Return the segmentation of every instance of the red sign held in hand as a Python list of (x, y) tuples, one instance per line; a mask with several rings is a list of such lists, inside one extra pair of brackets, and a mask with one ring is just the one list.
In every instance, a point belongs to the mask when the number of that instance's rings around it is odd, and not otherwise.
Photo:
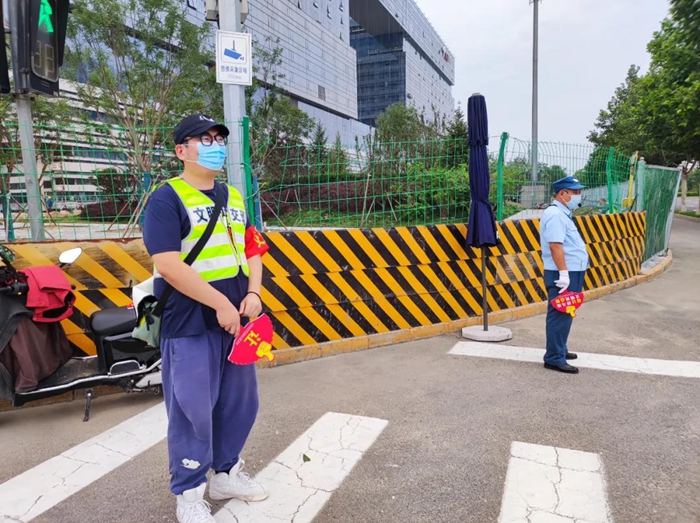
[(576, 316), (576, 312), (584, 302), (584, 294), (580, 293), (568, 292), (568, 290), (550, 302), (557, 311), (568, 314), (574, 317)]
[(274, 333), (272, 323), (269, 317), (265, 313), (259, 317), (249, 322), (246, 326), (242, 327), (240, 332), (234, 341), (231, 353), (228, 358), (229, 361), (238, 365), (247, 365), (252, 364), (265, 356), (270, 361), (274, 361), (274, 355), (272, 351), (272, 342)]

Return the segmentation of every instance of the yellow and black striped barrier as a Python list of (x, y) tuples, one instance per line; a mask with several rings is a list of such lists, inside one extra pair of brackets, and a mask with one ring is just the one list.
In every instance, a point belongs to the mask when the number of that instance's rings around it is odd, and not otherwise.
[[(274, 349), (281, 349), (407, 329), (482, 315), (481, 249), (465, 248), (466, 225), (440, 225), (428, 227), (403, 227), (391, 229), (298, 231), (265, 234), (271, 250), (264, 258), (263, 302), (275, 325)], [(17, 255), (17, 267), (57, 263), (60, 252), (78, 245), (85, 252), (66, 272), (78, 295), (74, 315), (63, 324), (71, 342), (87, 354), (95, 354), (95, 345), (89, 336), (88, 323), (91, 313), (104, 308), (128, 305), (131, 301), (131, 287), (150, 277), (153, 265), (141, 240), (100, 242), (21, 244), (9, 246)], [(546, 300), (537, 220), (505, 221), (499, 224), (500, 244), (488, 250), (486, 279), (489, 287), (488, 305), (491, 311), (510, 309)], [(576, 218), (576, 224), (588, 246), (591, 264), (584, 283), (587, 290), (626, 280), (638, 274), (644, 250), (645, 216), (642, 212), (610, 215), (593, 215)]]

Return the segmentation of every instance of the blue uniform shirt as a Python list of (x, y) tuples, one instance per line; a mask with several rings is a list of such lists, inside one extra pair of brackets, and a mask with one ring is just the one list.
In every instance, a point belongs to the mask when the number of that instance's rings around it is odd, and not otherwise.
[[(179, 252), (181, 248), (181, 241), (190, 234), (190, 220), (182, 201), (170, 185), (165, 184), (151, 194), (145, 211), (144, 230), (144, 243), (151, 256), (165, 252)], [(170, 297), (163, 312), (161, 327), (161, 336), (167, 339), (201, 335), (209, 331), (221, 330), (214, 310), (193, 300), (175, 290)], [(248, 279), (241, 271), (237, 277), (213, 282), (212, 286), (227, 296), (234, 306), (239, 307), (241, 301), (247, 293)], [(163, 293), (166, 285), (162, 277), (154, 281), (154, 293), (157, 298)], [(214, 202), (216, 190), (201, 191)], [(246, 219), (246, 229), (251, 225)], [(242, 318), (242, 325), (247, 321)], [(225, 190), (225, 186), (219, 185)]]
[(543, 214), (540, 224), (540, 235), (544, 268), (546, 270), (559, 271), (552, 257), (550, 243), (562, 243), (564, 251), (566, 264), (569, 271), (584, 271), (588, 268), (589, 259), (585, 244), (573, 220), (571, 211), (564, 205), (555, 200), (552, 206), (548, 207)]

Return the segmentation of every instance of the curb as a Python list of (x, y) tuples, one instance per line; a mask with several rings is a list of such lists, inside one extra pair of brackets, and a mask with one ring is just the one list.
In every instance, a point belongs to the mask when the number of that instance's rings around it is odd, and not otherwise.
[[(275, 358), (273, 362), (263, 360), (257, 364), (257, 368), (269, 368), (352, 352), (356, 352), (388, 345), (455, 333), (465, 327), (482, 325), (482, 317), (474, 317), (456, 321), (413, 328), (357, 338), (346, 339), (314, 345), (275, 351)], [(669, 249), (666, 257), (652, 269), (627, 280), (585, 292), (586, 301), (594, 300), (631, 287), (653, 280), (665, 272), (673, 263), (672, 251)], [(546, 313), (547, 303), (541, 302), (513, 309), (493, 312), (488, 316), (491, 324), (505, 323)], [(83, 399), (84, 395), (82, 391), (76, 391), (60, 396), (30, 403), (24, 408)], [(122, 392), (112, 387), (97, 387), (92, 398)], [(9, 402), (0, 401), (0, 412), (13, 410)]]
[[(275, 352), (275, 358), (273, 362), (263, 361), (257, 364), (259, 368), (268, 368), (351, 352), (355, 352), (392, 344), (428, 338), (441, 335), (451, 334), (463, 328), (483, 324), (482, 317), (474, 317), (451, 322), (419, 327), (364, 337), (341, 340), (315, 345), (280, 350)], [(674, 263), (671, 249), (659, 264), (647, 271), (627, 280), (584, 292), (586, 301), (598, 299), (611, 294), (649, 281), (656, 278), (665, 272)], [(540, 302), (513, 309), (499, 311), (489, 314), (489, 322), (493, 324), (505, 323), (546, 313), (547, 302)]]
[(693, 222), (700, 222), (700, 215), (697, 217), (690, 216), (682, 214), (675, 212), (674, 214), (674, 218), (677, 218)]

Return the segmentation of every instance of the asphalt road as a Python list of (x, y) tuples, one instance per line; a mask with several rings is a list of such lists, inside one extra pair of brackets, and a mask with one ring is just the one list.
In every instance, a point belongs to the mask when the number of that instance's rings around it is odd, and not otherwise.
[[(605, 466), (611, 509), (615, 523), (697, 523), (700, 519), (700, 389), (698, 380), (587, 369), (573, 377), (544, 370), (539, 364), (451, 356), (446, 354), (458, 340), (456, 335), (419, 341), (260, 371), (261, 411), (244, 457), (251, 475), (260, 470), (327, 411), (381, 418), (390, 423), (318, 515), (315, 522), (444, 522), (485, 523), (498, 521), (511, 444), (515, 441), (575, 449), (599, 454)], [(571, 338), (571, 350), (674, 360), (700, 360), (700, 223), (676, 220), (672, 238), (675, 260), (671, 270), (653, 282), (584, 305), (579, 314)], [(92, 421), (82, 424), (82, 405), (75, 403), (34, 408), (0, 414), (0, 483), (80, 443), (158, 402), (160, 398), (125, 395), (94, 400)], [(168, 494), (167, 449), (163, 441), (33, 520), (39, 523), (109, 523), (174, 521), (174, 499)], [(513, 346), (544, 347), (543, 317), (508, 324), (514, 333)]]

